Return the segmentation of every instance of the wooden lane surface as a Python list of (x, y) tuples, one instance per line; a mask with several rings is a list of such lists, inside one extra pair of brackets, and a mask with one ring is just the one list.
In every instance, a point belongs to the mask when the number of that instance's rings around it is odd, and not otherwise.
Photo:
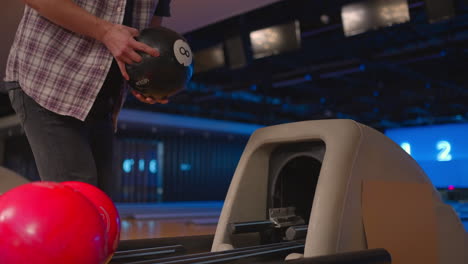
[(214, 234), (216, 229), (216, 223), (199, 224), (189, 220), (158, 220), (146, 219), (142, 220), (136, 219), (122, 219), (121, 224), (121, 240), (144, 239), (151, 238), (174, 237), (184, 236), (207, 235)]

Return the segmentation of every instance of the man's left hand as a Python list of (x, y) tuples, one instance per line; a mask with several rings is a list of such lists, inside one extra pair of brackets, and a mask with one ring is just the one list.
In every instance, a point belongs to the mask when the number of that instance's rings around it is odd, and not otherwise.
[(144, 103), (151, 104), (159, 103), (162, 104), (167, 104), (169, 101), (166, 99), (155, 99), (151, 97), (147, 97), (134, 90), (131, 90), (132, 94), (140, 101)]

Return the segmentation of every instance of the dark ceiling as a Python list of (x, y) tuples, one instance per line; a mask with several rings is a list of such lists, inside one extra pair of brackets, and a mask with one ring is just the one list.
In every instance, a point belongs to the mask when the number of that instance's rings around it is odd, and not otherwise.
[[(368, 32), (350, 37), (344, 35), (341, 18), (341, 6), (355, 1), (285, 0), (186, 34), (194, 52), (222, 43), (228, 38), (239, 35), (244, 43), (247, 66), (232, 70), (227, 66), (196, 74), (187, 90), (174, 97), (168, 105), (145, 105), (129, 97), (124, 107), (128, 108), (226, 120), (231, 120), (266, 125), (306, 120), (337, 118), (349, 118), (379, 129), (391, 127), (460, 122), (468, 122), (468, 80), (467, 76), (468, 42), (468, 4), (463, 1), (455, 1), (455, 17), (434, 23), (429, 23), (425, 2), (409, 0), (410, 22)], [(248, 40), (250, 32), (255, 30), (296, 20), (300, 23), (301, 33), (301, 49), (259, 59), (253, 59)], [(2, 115), (11, 113), (5, 94), (0, 96), (1, 104), (0, 111)], [(329, 17), (328, 23), (323, 23), (323, 14)]]

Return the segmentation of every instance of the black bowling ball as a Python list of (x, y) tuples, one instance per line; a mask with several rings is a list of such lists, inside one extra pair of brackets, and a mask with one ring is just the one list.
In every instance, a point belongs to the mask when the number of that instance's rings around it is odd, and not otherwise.
[(142, 61), (138, 63), (127, 64), (126, 69), (130, 79), (128, 83), (135, 90), (147, 97), (151, 97), (155, 99), (164, 99), (184, 89), (191, 78), (193, 73), (193, 55), (190, 47), (185, 38), (178, 33), (170, 29), (163, 27), (157, 27), (155, 28), (148, 28), (141, 31), (139, 35), (135, 39), (159, 50), (160, 56), (155, 57), (143, 52), (138, 52), (142, 57)]

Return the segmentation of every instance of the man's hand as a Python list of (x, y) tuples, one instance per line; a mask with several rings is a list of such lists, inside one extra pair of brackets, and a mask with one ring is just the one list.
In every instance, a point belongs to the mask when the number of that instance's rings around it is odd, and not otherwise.
[(141, 94), (134, 90), (131, 90), (132, 94), (140, 101), (144, 103), (151, 104), (159, 103), (162, 104), (166, 104), (168, 103), (168, 99), (154, 99), (151, 97), (147, 97)]
[(141, 62), (142, 58), (136, 51), (141, 51), (149, 54), (152, 56), (159, 56), (159, 51), (141, 42), (136, 41), (133, 37), (138, 36), (139, 32), (137, 29), (117, 24), (111, 24), (105, 34), (102, 36), (101, 41), (109, 50), (116, 60), (118, 64), (120, 70), (123, 76), (126, 80), (130, 80), (124, 64), (129, 64)]
[[(150, 104), (154, 104), (158, 103), (162, 104), (166, 104), (170, 101), (167, 99), (155, 99), (151, 97), (147, 97), (136, 91), (132, 89), (131, 91), (134, 96), (140, 101), (144, 103)], [(151, 27), (157, 27), (161, 26), (162, 22), (162, 17), (154, 16), (150, 24)]]

